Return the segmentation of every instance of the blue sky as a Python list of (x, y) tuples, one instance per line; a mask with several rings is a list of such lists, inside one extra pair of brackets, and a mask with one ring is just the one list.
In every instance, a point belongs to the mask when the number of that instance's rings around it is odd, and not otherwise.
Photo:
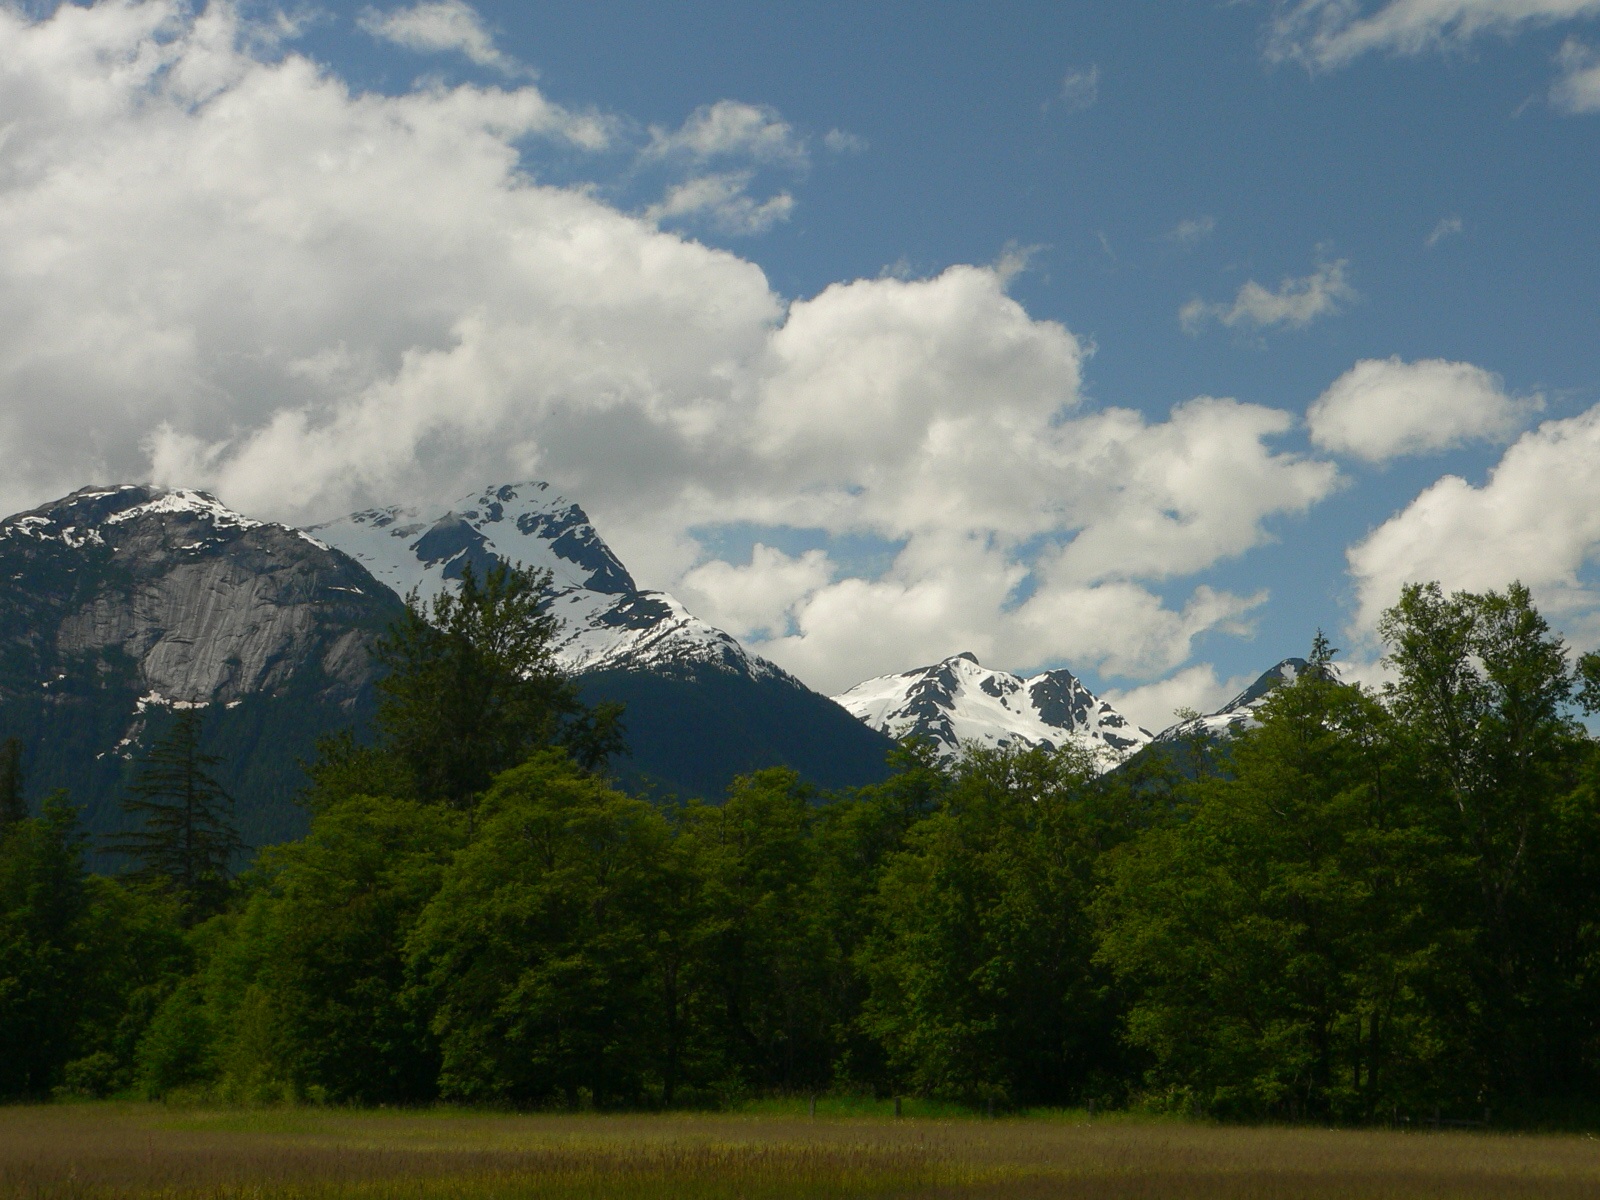
[[(508, 413), (522, 392), (547, 388), (564, 403), (457, 427), (425, 423), (383, 472), (334, 463), (283, 494), (256, 447), (338, 422), (350, 396), (405, 395), (403, 358), (440, 349), (419, 310), (351, 322), (324, 346), (300, 345), (280, 375), (236, 367), (278, 353), (265, 333), (208, 349), (208, 323), (186, 308), (161, 327), (194, 330), (191, 392), (152, 382), (147, 405), (124, 405), (90, 466), (206, 484), (239, 506), (310, 520), (347, 501), (448, 498), (476, 473), (536, 465), (589, 507), (630, 563), (824, 689), (956, 650), (1010, 621), (980, 652), (993, 665), (1024, 669), (1067, 663), (1153, 721), (1177, 703), (1206, 704), (1326, 628), (1370, 661), (1373, 595), (1398, 586), (1410, 561), (1452, 585), (1482, 587), (1526, 576), (1575, 643), (1600, 642), (1588, 581), (1594, 539), (1581, 486), (1595, 443), (1586, 422), (1600, 398), (1600, 89), (1600, 4), (1576, 0), (1398, 0), (1362, 3), (685, 4), (452, 2), (418, 5), (246, 6), (232, 23), (222, 89), (169, 97), (178, 127), (200, 147), (228, 104), (264, 122), (283, 104), (310, 122), (310, 83), (293, 96), (249, 83), (290, 59), (305, 59), (350, 99), (522, 93), (559, 108), (560, 120), (492, 131), (522, 174), (485, 183), (485, 196), (531, 185), (628, 220), (652, 237), (729, 252), (766, 283), (728, 282), (728, 300), (769, 329), (800, 325), (784, 312), (853, 281), (933, 281), (963, 263), (984, 269), (1024, 315), (914, 289), (891, 303), (950, 307), (950, 323), (915, 335), (929, 343), (960, 336), (960, 303), (979, 305), (1031, 354), (1019, 396), (1058, 377), (1064, 404), (1040, 429), (1123, 409), (1162, 431), (1176, 406), (1205, 395), (1284, 415), (1276, 431), (1226, 435), (1279, 457), (1259, 479), (1241, 466), (1236, 485), (1266, 498), (1233, 506), (1228, 449), (1193, 504), (1211, 540), (1127, 567), (1051, 575), (1037, 564), (1103, 519), (1113, 539), (1150, 522), (1097, 499), (1092, 479), (1056, 523), (1048, 477), (1007, 517), (935, 527), (848, 500), (902, 488), (893, 510), (929, 504), (862, 456), (834, 476), (820, 430), (807, 430), (808, 459), (780, 453), (771, 490), (732, 480), (739, 455), (759, 466), (767, 441), (626, 448), (597, 416), (579, 437), (571, 392), (626, 388), (595, 368), (506, 384)], [(0, 425), (36, 466), (12, 501), (34, 501), (84, 467), (38, 415)], [(54, 71), (94, 71), (61, 45), (112, 35), (69, 30), (36, 3), (5, 34)], [(749, 347), (747, 333), (720, 331), (702, 356), (705, 378), (737, 377), (765, 354), (827, 361), (827, 348)], [(727, 421), (666, 350), (625, 372), (646, 394), (676, 394), (712, 425)], [(452, 322), (524, 303), (506, 281), (449, 264)], [(1159, 606), (1167, 621), (1208, 594), (1240, 598), (1120, 653), (1089, 652)], [(927, 578), (1016, 568), (1001, 600), (917, 598)], [(175, 157), (199, 240), (224, 237), (197, 150)], [(630, 286), (642, 313), (663, 294), (620, 268), (584, 286), (619, 291), (605, 341), (629, 339)], [(195, 14), (175, 7), (139, 37), (201, 55)], [(259, 308), (312, 287), (262, 270), (238, 323), (261, 327)], [(1519, 443), (1528, 484), (1486, 487), (1508, 447), (1550, 422), (1542, 443)], [(6, 373), (0, 352), (0, 404), (37, 405), (34, 366)], [(393, 177), (438, 178), (437, 149), (397, 147)], [(1349, 384), (1328, 403), (1346, 423), (1314, 443), (1304, 414), (1342, 378)], [(1007, 487), (1004, 454), (973, 458), (992, 478), (960, 504), (981, 509)], [(120, 271), (195, 280), (214, 268), (152, 256)], [(964, 421), (1009, 412), (974, 369)], [(896, 574), (903, 590), (854, 607), (849, 582)], [(105, 146), (87, 136), (54, 154), (110, 172)], [(1423, 402), (1450, 416), (1422, 436), (1394, 414)], [(1008, 614), (1057, 585), (1061, 606), (1019, 623)], [(672, 319), (652, 309), (637, 338), (671, 342)], [(749, 383), (826, 412), (798, 383)], [(681, 453), (683, 466), (649, 488), (628, 482)], [(1075, 640), (1039, 632), (1068, 621), (1105, 623)], [(1075, 367), (1044, 343), (1059, 326), (1076, 349)], [(323, 394), (302, 394), (300, 383), (334, 360)], [(988, 537), (994, 554), (965, 559), (953, 544)], [(725, 256), (684, 271), (738, 275)], [(1552, 544), (1528, 553), (1528, 530), (1544, 528)], [(810, 509), (785, 497), (835, 489)], [(362, 263), (392, 244), (370, 232)], [(1154, 511), (1192, 515), (1154, 492)], [(1362, 567), (1346, 558), (1379, 532)], [(1124, 609), (1105, 587), (1136, 587)], [(437, 203), (474, 204), (463, 187)]]

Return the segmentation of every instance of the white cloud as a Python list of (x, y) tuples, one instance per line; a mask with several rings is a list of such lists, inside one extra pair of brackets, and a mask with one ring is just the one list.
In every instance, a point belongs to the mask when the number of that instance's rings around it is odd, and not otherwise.
[(1099, 98), (1100, 69), (1096, 63), (1086, 68), (1075, 69), (1064, 76), (1059, 92), (1059, 98), (1065, 108), (1071, 112), (1083, 111), (1095, 105)]
[(521, 68), (514, 60), (497, 49), (492, 36), (473, 7), (462, 0), (432, 0), (407, 7), (383, 11), (367, 7), (356, 20), (360, 28), (371, 35), (413, 51), (427, 53), (458, 52), (477, 65), (494, 69), (508, 75), (519, 73)]
[(1559, 110), (1571, 114), (1582, 114), (1600, 112), (1600, 54), (1575, 38), (1570, 38), (1564, 43), (1558, 58), (1563, 72), (1552, 86), (1550, 94), (1551, 103)]
[(1600, 14), (1600, 0), (1389, 0), (1376, 6), (1356, 0), (1298, 0), (1281, 4), (1269, 32), (1267, 55), (1274, 60), (1295, 59), (1317, 69), (1339, 68), (1370, 52), (1384, 52), (1407, 56), (1462, 47), (1484, 33), (1511, 34), (1524, 27), (1545, 25)]
[(757, 542), (748, 565), (736, 565), (721, 561), (709, 561), (685, 573), (678, 588), (681, 599), (698, 615), (740, 638), (768, 639), (786, 635), (793, 610), (831, 582), (836, 572), (825, 551), (816, 548), (793, 557)]
[(1532, 588), (1541, 606), (1574, 638), (1590, 646), (1600, 642), (1600, 596), (1581, 574), (1600, 550), (1600, 413), (1600, 406), (1573, 418), (1546, 422), (1511, 445), (1482, 487), (1455, 476), (1445, 476), (1422, 492), (1410, 505), (1348, 551), (1349, 569), (1356, 583), (1359, 604), (1355, 629), (1370, 632), (1384, 608), (1394, 604), (1404, 583), (1437, 580), (1448, 590), (1501, 588), (1516, 579)]
[(1347, 261), (1320, 264), (1311, 275), (1299, 278), (1285, 278), (1275, 292), (1252, 280), (1243, 284), (1232, 303), (1206, 302), (1195, 297), (1179, 310), (1180, 323), (1187, 333), (1196, 333), (1213, 319), (1230, 328), (1244, 327), (1260, 329), (1282, 325), (1300, 329), (1318, 318), (1339, 312), (1341, 302), (1353, 300), (1357, 295), (1345, 278)]
[(1351, 454), (1375, 463), (1403, 455), (1424, 454), (1462, 446), (1472, 441), (1508, 441), (1543, 404), (1539, 397), (1519, 398), (1509, 396), (1496, 376), (1471, 364), (1434, 359), (1407, 363), (1395, 357), (1385, 360), (1362, 360), (1341, 376), (1312, 404), (1307, 414), (1313, 443), (1326, 451)]
[(1180, 220), (1166, 235), (1166, 239), (1185, 247), (1193, 246), (1209, 238), (1214, 233), (1216, 226), (1216, 218), (1210, 215), (1202, 215), (1197, 217)]
[[(1260, 596), (1237, 596), (1180, 581), (1270, 539), (1275, 518), (1303, 512), (1339, 483), (1334, 466), (1277, 448), (1291, 415), (1222, 398), (1191, 401), (1157, 422), (1125, 409), (1081, 410), (1082, 343), (1059, 323), (1033, 319), (1006, 291), (1002, 267), (956, 266), (928, 278), (854, 280), (787, 302), (754, 264), (613, 208), (592, 188), (543, 186), (522, 165), (541, 137), (586, 144), (596, 129), (534, 88), (423, 87), (403, 95), (358, 94), (304, 57), (252, 58), (231, 8), (193, 15), (177, 0), (135, 5), (65, 6), (38, 22), (0, 6), (0, 107), (10, 123), (0, 168), (0, 437), (12, 468), (0, 479), (0, 502), (9, 512), (90, 482), (146, 478), (216, 489), (227, 502), (262, 516), (305, 522), (374, 502), (446, 500), (495, 479), (544, 477), (582, 501), (642, 583), (690, 591), (747, 633), (776, 635), (759, 647), (819, 687), (834, 689), (967, 646), (1020, 669), (1059, 659), (1143, 678), (1178, 668), (1203, 632), (1245, 629)], [(723, 521), (877, 537), (904, 547), (881, 578), (848, 578), (823, 556), (763, 551), (746, 565), (708, 563), (690, 531)], [(725, 153), (794, 163), (794, 137), (761, 120), (691, 119), (678, 157), (695, 164)], [(717, 204), (682, 196), (680, 210), (715, 214)]]
[(1190, 666), (1166, 678), (1136, 688), (1107, 690), (1103, 697), (1122, 713), (1149, 731), (1157, 733), (1177, 722), (1179, 709), (1187, 709), (1202, 713), (1214, 712), (1230, 701), (1252, 683), (1259, 673), (1236, 676), (1225, 680), (1219, 679), (1211, 663)]
[(653, 126), (645, 157), (659, 159), (679, 157), (701, 164), (716, 158), (737, 157), (765, 163), (803, 167), (809, 158), (806, 142), (773, 108), (726, 99), (698, 108), (677, 131)]
[(1449, 237), (1460, 235), (1464, 230), (1464, 224), (1460, 216), (1448, 216), (1440, 220), (1434, 227), (1425, 240), (1425, 245), (1429, 248), (1436, 246), (1439, 242)]
[(862, 153), (868, 148), (867, 140), (855, 134), (837, 129), (830, 129), (823, 139), (824, 145), (830, 151), (836, 153)]
[(783, 191), (759, 202), (746, 191), (752, 180), (751, 172), (725, 172), (696, 177), (670, 187), (661, 201), (646, 209), (647, 218), (657, 221), (703, 217), (722, 232), (739, 235), (759, 234), (768, 230), (776, 223), (789, 218), (795, 205), (792, 195)]

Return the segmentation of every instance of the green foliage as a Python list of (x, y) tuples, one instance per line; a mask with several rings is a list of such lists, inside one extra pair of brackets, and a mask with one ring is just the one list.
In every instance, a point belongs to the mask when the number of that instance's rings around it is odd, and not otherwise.
[(639, 1101), (660, 1013), (651, 979), (661, 914), (659, 896), (668, 827), (655, 809), (605, 786), (553, 751), (503, 774), (484, 798), (481, 835), (456, 856), (410, 938), (412, 964), (441, 1052), (440, 1091), (449, 1100), (543, 1105), (559, 1099), (574, 1107), (583, 1096), (600, 1106)]
[(1171, 1103), (1235, 1117), (1314, 1115), (1358, 1120), (1440, 1099), (1428, 1086), (1450, 1081), (1450, 1032), (1431, 1003), (1460, 985), (1454, 964), (1467, 937), (1444, 904), (1461, 865), (1426, 825), (1422, 791), (1389, 717), (1369, 696), (1332, 678), (1324, 656), (1318, 668), (1272, 694), (1258, 727), (1236, 738), (1228, 777), (1200, 780), (1187, 819), (1150, 833), (1107, 857), (1100, 955), (1135, 997), (1127, 1019), (1128, 1037), (1152, 1057), (1149, 1084)]
[(382, 699), (377, 721), (384, 745), (410, 771), (415, 795), (466, 809), (496, 775), (527, 760), (539, 747), (565, 745), (583, 767), (595, 769), (620, 747), (620, 708), (604, 705), (592, 710), (581, 704), (576, 687), (554, 665), (552, 643), (560, 621), (539, 609), (550, 583), (550, 573), (496, 564), (481, 581), (469, 566), (458, 593), (441, 592), (426, 609), (414, 596), (378, 648), (377, 657), (388, 673), (378, 684)]
[(828, 946), (820, 928), (813, 885), (818, 863), (811, 790), (791, 769), (775, 768), (737, 779), (722, 805), (691, 804), (680, 816), (680, 839), (697, 887), (690, 913), (694, 953), (689, 976), (691, 1013), (703, 1030), (701, 1073), (732, 1089), (817, 1089), (829, 1083), (830, 1021), (822, 990), (829, 968)]
[[(585, 714), (550, 665), (538, 574), (501, 571), (396, 631), (381, 741), (331, 740), (310, 767), (310, 834), (263, 854), (216, 913), (200, 921), (174, 856), (153, 882), (88, 876), (74, 812), (60, 796), (0, 831), (0, 1095), (205, 1092), (220, 1099), (591, 1107), (699, 1104), (836, 1092), (1008, 1106), (1141, 1103), (1226, 1117), (1370, 1122), (1552, 1106), (1578, 1113), (1600, 1097), (1600, 750), (1571, 713), (1600, 693), (1600, 657), (1571, 660), (1521, 587), (1475, 595), (1409, 587), (1383, 623), (1396, 682), (1379, 694), (1340, 683), (1331, 644), (1319, 632), (1304, 671), (1261, 706), (1256, 727), (1178, 758), (1147, 754), (1106, 776), (1077, 751), (972, 748), (943, 762), (925, 744), (902, 747), (885, 782), (842, 795), (823, 795), (787, 768), (740, 777), (720, 802), (657, 806), (623, 794), (592, 770), (611, 718)], [(211, 768), (192, 740), (148, 784), (168, 798)]]
[(1600, 917), (1594, 856), (1597, 851), (1591, 743), (1567, 709), (1583, 675), (1570, 665), (1565, 647), (1533, 605), (1528, 590), (1518, 583), (1501, 592), (1444, 594), (1436, 584), (1409, 586), (1381, 625), (1399, 680), (1387, 690), (1388, 704), (1412, 740), (1414, 758), (1429, 783), (1434, 821), (1452, 850), (1471, 863), (1471, 881), (1453, 901), (1472, 915), (1472, 1018), (1463, 1032), (1475, 1056), (1474, 1071), (1481, 1094), (1514, 1097), (1589, 1090), (1600, 1078), (1594, 1054), (1573, 1055), (1573, 1046), (1597, 1044), (1594, 927)]
[(77, 813), (60, 792), (46, 799), (38, 817), (15, 822), (0, 835), (0, 1097), (46, 1096), (54, 1089), (104, 1095), (127, 1085), (131, 1078), (135, 1046), (152, 1009), (186, 963), (174, 904), (163, 896), (86, 874), (83, 864), (84, 837), (77, 830)]
[(122, 809), (141, 824), (113, 840), (109, 848), (132, 859), (137, 866), (135, 877), (147, 883), (158, 883), (172, 889), (190, 922), (220, 910), (226, 898), (233, 860), (245, 849), (232, 822), (232, 801), (214, 776), (221, 759), (200, 749), (202, 715), (197, 709), (179, 712), (169, 732), (145, 755)]
[(1111, 789), (1100, 785), (1086, 754), (1073, 750), (972, 750), (965, 753), (936, 812), (910, 829), (904, 850), (890, 857), (878, 888), (876, 928), (858, 956), (872, 988), (862, 1023), (884, 1046), (894, 1075), (919, 1094), (963, 1099), (996, 1098), (1021, 1104), (1075, 1099), (1100, 1087), (1115, 1058), (1111, 1048), (1115, 1014), (1102, 972), (1093, 966), (1094, 939), (1089, 912), (1095, 856), (1106, 841), (1124, 835), (1112, 818)]

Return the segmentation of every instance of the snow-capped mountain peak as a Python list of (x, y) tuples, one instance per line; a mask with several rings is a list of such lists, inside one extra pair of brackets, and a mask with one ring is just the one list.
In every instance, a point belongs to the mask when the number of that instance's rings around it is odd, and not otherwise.
[(359, 561), (403, 597), (414, 590), (424, 602), (457, 584), (469, 566), (480, 576), (499, 561), (552, 572), (552, 594), (547, 608), (564, 621), (558, 638), (557, 661), (574, 675), (619, 667), (655, 669), (706, 666), (759, 678), (788, 675), (745, 649), (733, 637), (695, 617), (668, 593), (640, 589), (581, 508), (541, 482), (496, 484), (459, 500), (443, 513), (403, 505), (369, 509), (313, 528), (316, 535)]
[(927, 667), (865, 681), (833, 698), (868, 726), (897, 738), (914, 735), (929, 738), (944, 756), (954, 755), (965, 741), (991, 746), (1023, 745), (1056, 748), (1075, 743), (1092, 751), (1104, 770), (1151, 741), (1151, 735), (1091, 693), (1069, 670), (1059, 669), (1027, 678), (982, 666), (972, 652), (963, 652)]
[(415, 589), (425, 601), (460, 580), (469, 565), (480, 576), (498, 561), (551, 570), (556, 590), (578, 589), (615, 596), (638, 590), (630, 574), (597, 533), (582, 508), (540, 482), (494, 485), (461, 499), (442, 514), (402, 505), (365, 510), (311, 529), (319, 536), (360, 560), (376, 576), (403, 596)]

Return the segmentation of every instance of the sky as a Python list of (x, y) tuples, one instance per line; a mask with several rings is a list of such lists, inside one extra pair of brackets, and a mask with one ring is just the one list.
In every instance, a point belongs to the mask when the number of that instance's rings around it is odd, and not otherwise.
[(328, 3), (0, 2), (0, 510), (18, 512), (90, 483), (142, 481), (207, 489), (249, 515), (307, 524), (378, 503), (440, 507), (489, 483), (544, 478), (582, 505), (633, 572), (826, 693), (962, 651), (1020, 673), (1065, 665), (1152, 729), (1182, 706), (1207, 710), (1327, 629), (1358, 679), (1381, 675), (1377, 619), (1408, 581), (1480, 590), (1522, 580), (1575, 648), (1600, 647), (1600, 0), (1147, 0), (1033, 3)]

